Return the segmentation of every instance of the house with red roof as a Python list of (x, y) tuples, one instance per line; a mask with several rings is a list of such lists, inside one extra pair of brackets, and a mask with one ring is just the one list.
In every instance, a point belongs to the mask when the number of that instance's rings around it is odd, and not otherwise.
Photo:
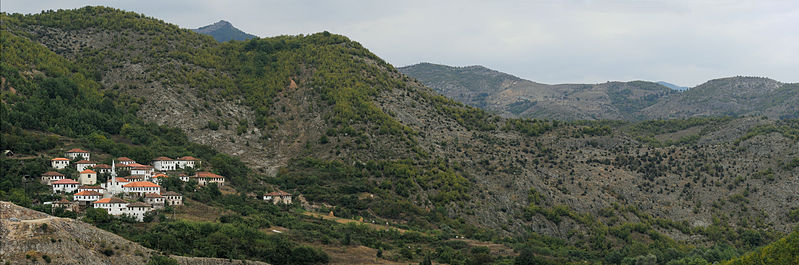
[(127, 208), (128, 202), (118, 198), (104, 198), (96, 201), (92, 202), (92, 206), (95, 208), (105, 209), (111, 215), (117, 216), (127, 213)]
[(146, 193), (144, 197), (144, 201), (149, 204), (152, 205), (153, 209), (160, 209), (164, 208), (165, 204), (165, 197), (159, 194), (155, 193)]
[(76, 168), (79, 172), (92, 167), (96, 166), (97, 164), (98, 163), (86, 160), (82, 160), (75, 162)]
[(224, 177), (210, 172), (197, 172), (195, 175), (189, 176), (184, 175), (180, 177), (184, 182), (188, 182), (189, 180), (193, 179), (197, 181), (199, 185), (204, 186), (210, 183), (217, 183), (217, 185), (222, 186), (224, 185), (225, 181)]
[(201, 160), (198, 159), (190, 156), (185, 156), (177, 159), (177, 164), (179, 168), (185, 168), (189, 167), (192, 168), (196, 168), (200, 166)]
[(128, 204), (127, 207), (125, 214), (132, 217), (137, 220), (137, 221), (142, 222), (145, 214), (150, 211), (153, 210), (153, 206), (147, 203), (139, 202), (135, 202)]
[(156, 193), (160, 194), (160, 185), (147, 181), (136, 181), (138, 182), (133, 182), (123, 185), (123, 191), (127, 194), (135, 195), (139, 196), (143, 196), (148, 193)]
[(158, 157), (154, 159), (153, 159), (152, 163), (154, 167), (155, 170), (162, 171), (170, 171), (177, 170), (178, 168), (178, 161), (167, 157)]
[(286, 192), (282, 191), (278, 191), (274, 192), (271, 192), (264, 195), (263, 198), (266, 201), (270, 201), (274, 204), (291, 204), (292, 202), (292, 195)]
[(88, 191), (92, 191), (96, 192), (101, 193), (101, 194), (105, 192), (104, 188), (103, 188), (100, 186), (93, 186), (83, 185), (79, 187), (78, 186), (77, 192)]
[(93, 202), (99, 200), (103, 197), (103, 194), (96, 191), (92, 191), (86, 190), (85, 191), (81, 191), (74, 194), (73, 196), (74, 200), (78, 202), (83, 205), (87, 205), (91, 202)]
[(108, 194), (113, 195), (124, 193), (124, 188), (122, 187), (126, 184), (130, 183), (131, 182), (125, 179), (126, 178), (117, 177), (113, 177), (107, 182), (100, 185), (106, 190)]
[(52, 185), (52, 182), (60, 180), (65, 178), (65, 175), (58, 172), (53, 171), (49, 171), (44, 173), (41, 175), (41, 183), (48, 185)]
[(178, 193), (170, 191), (169, 191), (161, 193), (161, 194), (165, 199), (165, 204), (169, 206), (178, 206), (183, 204), (182, 201), (182, 195)]
[(119, 161), (120, 164), (126, 165), (134, 163), (136, 163), (135, 161), (129, 158), (125, 157), (121, 157), (116, 160)]
[(130, 168), (130, 174), (133, 175), (151, 176), (154, 171), (154, 167), (152, 166), (139, 164), (137, 163), (134, 163), (126, 165)]
[(96, 170), (98, 174), (111, 173), (113, 168), (112, 167), (112, 166), (105, 164), (98, 164), (94, 166), (90, 169)]
[(72, 159), (76, 159), (80, 157), (84, 160), (90, 160), (90, 155), (89, 151), (84, 150), (77, 148), (76, 148), (68, 150), (65, 154), (65, 157)]
[(90, 169), (86, 169), (82, 171), (81, 171), (79, 176), (78, 181), (81, 185), (94, 185), (97, 181), (97, 172), (94, 171)]
[(52, 182), (52, 188), (54, 193), (62, 192), (63, 193), (71, 193), (76, 191), (79, 186), (78, 182), (71, 179), (63, 179), (56, 181)]
[(67, 158), (57, 157), (59, 158), (55, 158), (51, 159), (51, 167), (55, 168), (56, 169), (62, 169), (68, 167), (70, 163), (70, 160)]

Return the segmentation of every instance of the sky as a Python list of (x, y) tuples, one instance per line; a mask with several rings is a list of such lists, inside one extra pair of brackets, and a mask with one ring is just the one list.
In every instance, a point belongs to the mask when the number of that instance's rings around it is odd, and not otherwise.
[(691, 88), (712, 79), (739, 75), (768, 77), (783, 82), (799, 82), (799, 1), (733, 0), (528, 0), (524, 1), (416, 0), (391, 1), (371, 0), (312, 1), (308, 0), (252, 1), (239, 0), (219, 1), (199, 0), (73, 1), (2, 0), (0, 10), (7, 13), (37, 13), (43, 10), (71, 9), (89, 5), (103, 5), (145, 14), (185, 28), (196, 28), (221, 20), (226, 20), (245, 32), (262, 37), (303, 34), (325, 31), (345, 35), (397, 67), (423, 62), (460, 66), (480, 65), (541, 83), (594, 83), (636, 80), (664, 81)]

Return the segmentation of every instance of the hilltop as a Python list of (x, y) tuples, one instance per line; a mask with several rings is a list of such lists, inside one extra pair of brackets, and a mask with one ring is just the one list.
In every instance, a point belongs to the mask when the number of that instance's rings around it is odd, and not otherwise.
[(240, 41), (252, 39), (257, 37), (257, 36), (246, 33), (236, 28), (229, 22), (224, 20), (217, 21), (218, 22), (195, 29), (192, 29), (192, 31), (203, 34), (211, 36), (217, 41), (222, 42), (233, 40)]
[[(54, 217), (40, 212), (18, 206), (9, 202), (0, 201), (0, 236), (3, 240), (0, 250), (0, 262), (18, 264), (42, 260), (47, 263), (62, 264), (145, 264), (155, 255), (159, 253), (111, 233), (74, 219)], [(261, 262), (249, 261), (173, 256), (180, 264), (267, 264)]]
[(563, 84), (553, 85), (541, 84), (479, 66), (455, 67), (424, 63), (399, 68), (399, 70), (441, 93), (460, 102), (508, 117), (540, 118), (566, 120), (599, 120), (603, 119), (640, 120), (659, 118), (686, 118), (704, 116), (730, 115), (735, 116), (762, 115), (774, 118), (799, 118), (799, 91), (796, 84), (785, 84), (765, 78), (745, 77), (736, 77), (713, 80), (691, 89), (678, 87), (664, 82), (633, 81), (629, 82), (609, 82), (598, 84)]
[[(113, 155), (133, 153), (145, 162), (156, 154), (174, 157), (192, 154), (223, 170), (237, 192), (217, 196), (215, 202), (202, 190), (194, 194), (218, 211), (232, 214), (208, 217), (251, 229), (253, 223), (266, 230), (273, 224), (290, 228), (287, 237), (298, 242), (328, 247), (358, 243), (396, 262), (421, 261), (426, 250), (440, 263), (461, 263), (487, 256), (498, 261), (516, 259), (464, 243), (451, 243), (455, 237), (498, 242), (513, 247), (521, 257), (541, 256), (558, 263), (589, 261), (614, 263), (651, 255), (665, 261), (712, 249), (736, 254), (764, 244), (789, 231), (796, 221), (787, 217), (798, 204), (793, 198), (797, 185), (799, 124), (796, 120), (715, 117), (635, 122), (534, 120), (505, 118), (453, 101), (406, 76), (353, 40), (327, 32), (219, 43), (212, 38), (137, 14), (106, 8), (90, 7), (38, 14), (5, 16), (3, 73), (3, 147), (29, 157), (56, 153), (65, 144), (47, 137), (81, 142), (88, 148)], [(642, 110), (674, 90), (649, 82), (609, 83), (574, 90), (566, 99), (610, 98), (594, 108), (613, 108), (622, 117), (625, 109)], [(302, 208), (324, 214), (334, 211), (336, 217), (386, 222), (411, 233), (372, 230), (361, 226), (338, 226), (294, 214)], [(304, 195), (308, 204), (287, 210), (257, 204), (250, 195), (272, 186)], [(15, 198), (22, 186), (17, 177), (25, 168), (3, 158), (4, 174), (3, 196)], [(160, 244), (158, 234), (145, 238), (129, 235), (165, 250), (191, 252), (191, 246)], [(529, 83), (475, 66), (466, 70), (494, 75), (490, 82), (516, 84)], [(185, 225), (198, 229), (207, 226), (230, 229), (235, 225)], [(708, 254), (701, 258), (713, 262), (727, 257)], [(184, 227), (169, 222), (157, 228)], [(266, 245), (276, 238), (263, 236)], [(522, 112), (536, 110), (519, 106)]]

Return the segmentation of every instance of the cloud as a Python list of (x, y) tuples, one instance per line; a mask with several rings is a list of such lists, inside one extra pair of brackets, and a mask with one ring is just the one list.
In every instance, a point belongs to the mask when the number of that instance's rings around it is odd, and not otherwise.
[[(188, 28), (195, 28), (224, 18), (246, 32), (262, 36), (319, 32), (325, 30), (345, 35), (359, 42), (394, 65), (400, 66), (424, 61), (455, 65), (484, 65), (528, 79), (547, 83), (602, 82), (609, 80), (662, 80), (688, 86), (697, 85), (709, 79), (738, 75), (765, 76), (788, 82), (799, 82), (799, 52), (796, 45), (799, 41), (799, 5), (796, 1), (660, 0), (631, 1), (621, 0), (592, 1), (588, 0), (488, 1), (352, 1), (221, 1), (199, 0), (195, 1), (91, 1), (90, 5), (105, 5), (146, 14)], [(88, 4), (80, 1), (6, 1), (2, 5), (3, 12), (37, 12), (44, 9), (75, 8)]]

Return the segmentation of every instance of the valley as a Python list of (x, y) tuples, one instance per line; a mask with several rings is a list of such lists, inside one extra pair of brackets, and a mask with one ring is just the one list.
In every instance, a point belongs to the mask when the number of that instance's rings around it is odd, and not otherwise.
[[(767, 79), (735, 78), (715, 80), (681, 93), (651, 82), (614, 82), (592, 85), (543, 85), (479, 67), (416, 70), (433, 76), (428, 79), (390, 65), (357, 42), (329, 32), (224, 42), (140, 14), (102, 7), (87, 7), (29, 15), (3, 14), (2, 147), (30, 160), (3, 159), (0, 198), (29, 208), (52, 198), (33, 187), (25, 187), (17, 176), (44, 173), (40, 158), (56, 155), (77, 143), (95, 152), (149, 161), (157, 156), (194, 156), (209, 164), (214, 172), (228, 177), (232, 190), (217, 195), (213, 190), (182, 188), (189, 208), (145, 224), (82, 219), (91, 224), (166, 254), (263, 261), (275, 264), (314, 264), (342, 257), (323, 253), (345, 246), (344, 253), (364, 253), (386, 263), (434, 262), (452, 264), (513, 263), (536, 264), (630, 264), (655, 257), (659, 264), (681, 264), (700, 259), (708, 263), (729, 260), (792, 233), (797, 223), (799, 176), (799, 120), (795, 119), (797, 86)], [(304, 201), (280, 208), (254, 198), (274, 189), (303, 195)], [(737, 104), (702, 92), (731, 89), (741, 90), (730, 98), (761, 98), (753, 105)], [(390, 223), (390, 230), (324, 218), (331, 211), (339, 218)], [(229, 235), (255, 234), (252, 240), (239, 245)], [(286, 233), (267, 233), (274, 228), (286, 228)], [(149, 234), (142, 226), (162, 232)], [(216, 243), (230, 248), (207, 248)], [(290, 259), (305, 256), (319, 259)]]

